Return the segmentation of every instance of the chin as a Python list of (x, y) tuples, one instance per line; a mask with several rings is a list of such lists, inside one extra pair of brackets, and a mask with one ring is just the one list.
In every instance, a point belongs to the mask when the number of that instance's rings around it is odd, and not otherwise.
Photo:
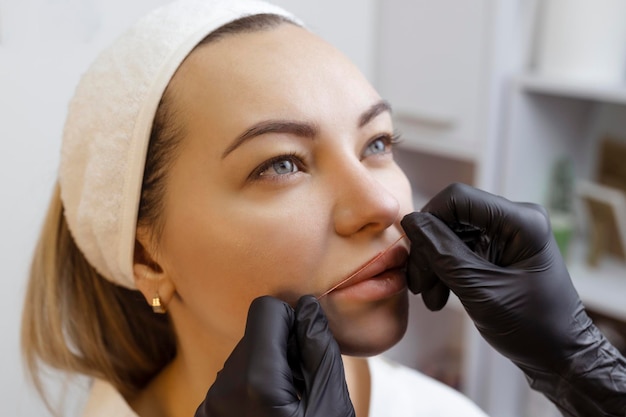
[(331, 330), (343, 354), (351, 356), (359, 356), (363, 357), (377, 355), (387, 350), (400, 341), (406, 332), (408, 320), (408, 292), (404, 291), (392, 298), (365, 305), (342, 306), (332, 305), (325, 308)]

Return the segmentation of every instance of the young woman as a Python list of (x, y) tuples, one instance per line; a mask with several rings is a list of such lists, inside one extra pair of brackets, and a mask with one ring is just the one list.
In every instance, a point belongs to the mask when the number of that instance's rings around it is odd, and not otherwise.
[[(409, 183), (393, 158), (394, 133), (388, 105), (346, 58), (281, 9), (255, 1), (192, 1), (175, 2), (147, 16), (102, 54), (83, 77), (70, 106), (64, 134), (59, 180), (33, 264), (23, 318), (24, 355), (36, 382), (40, 362), (66, 371), (91, 376), (95, 381), (84, 415), (191, 417), (244, 333), (249, 307), (258, 296), (269, 295), (294, 307), (304, 294), (317, 296), (333, 335), (342, 352), (348, 391), (358, 417), (389, 415), (483, 416), (482, 412), (460, 394), (409, 369), (374, 358), (402, 338), (407, 322), (407, 287), (403, 270), (409, 253), (399, 220), (413, 210)], [(348, 276), (356, 277), (327, 294)]]

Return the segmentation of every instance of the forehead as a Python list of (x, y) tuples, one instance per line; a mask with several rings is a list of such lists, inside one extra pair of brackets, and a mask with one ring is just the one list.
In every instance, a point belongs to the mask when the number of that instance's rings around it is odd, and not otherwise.
[(347, 117), (353, 107), (360, 106), (358, 112), (371, 104), (379, 97), (357, 68), (339, 51), (306, 29), (287, 23), (271, 28), (252, 32), (228, 35), (218, 40), (196, 48), (184, 62), (172, 81), (170, 86), (187, 116), (201, 116), (196, 111), (209, 112), (223, 120), (232, 119), (235, 112), (241, 121), (255, 122), (260, 117), (290, 117)]

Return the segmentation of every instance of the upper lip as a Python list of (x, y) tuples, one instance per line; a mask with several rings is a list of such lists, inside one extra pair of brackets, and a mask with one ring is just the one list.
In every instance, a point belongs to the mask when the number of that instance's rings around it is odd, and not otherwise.
[(337, 290), (351, 286), (376, 276), (388, 270), (401, 268), (405, 267), (408, 257), (408, 251), (403, 245), (399, 244), (390, 248), (377, 259), (376, 259), (380, 254), (380, 252), (356, 269), (349, 277), (353, 277), (334, 288)]

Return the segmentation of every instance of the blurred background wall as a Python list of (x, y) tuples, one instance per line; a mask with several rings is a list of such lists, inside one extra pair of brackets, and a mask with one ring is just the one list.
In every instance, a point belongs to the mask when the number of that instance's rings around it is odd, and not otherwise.
[[(624, 242), (601, 226), (612, 218), (614, 228), (622, 227), (619, 211), (624, 198), (618, 182), (602, 181), (598, 171), (606, 164), (620, 176), (626, 159), (613, 163), (602, 160), (605, 138), (620, 147), (626, 141), (626, 11), (622, 0), (348, 0), (336, 1), (276, 0), (304, 20), (310, 28), (344, 51), (393, 105), (396, 126), (405, 137), (397, 157), (413, 183), (417, 208), (450, 181), (463, 181), (515, 200), (532, 201), (549, 206), (555, 224), (563, 225), (563, 251), (582, 299), (617, 345), (624, 343), (626, 279)], [(19, 351), (19, 320), (29, 262), (56, 175), (62, 127), (67, 104), (77, 80), (98, 51), (137, 18), (167, 0), (0, 0), (0, 179), (3, 190), (0, 207), (0, 276), (4, 282), (0, 315), (4, 340), (0, 364), (0, 398), (5, 416), (42, 416), (47, 414), (23, 375)], [(458, 300), (452, 299), (444, 311), (432, 314), (414, 296), (408, 335), (388, 355), (462, 390), (494, 417), (556, 416), (554, 407), (528, 389), (521, 374), (482, 342), (465, 316)], [(611, 236), (617, 242), (611, 247), (597, 247), (598, 236)], [(598, 215), (589, 209), (603, 204), (605, 214)], [(52, 389), (60, 389), (59, 383), (51, 382)], [(81, 390), (70, 390), (70, 399)]]

